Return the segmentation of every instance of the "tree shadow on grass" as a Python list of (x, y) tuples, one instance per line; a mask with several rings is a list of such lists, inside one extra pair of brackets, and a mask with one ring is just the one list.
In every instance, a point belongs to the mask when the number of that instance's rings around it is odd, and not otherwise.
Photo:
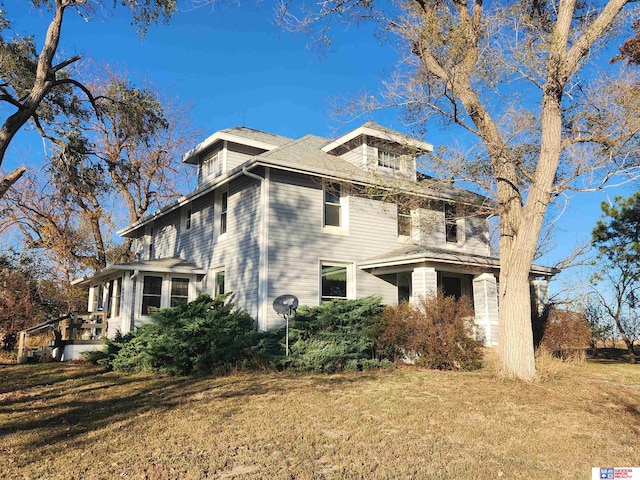
[[(91, 366), (48, 364), (50, 365), (22, 366), (3, 378), (0, 396), (0, 444), (10, 438), (15, 447), (29, 451), (60, 444), (85, 448), (86, 434), (114, 435), (114, 424), (120, 430), (133, 426), (141, 415), (149, 414), (159, 416), (176, 408), (187, 409), (194, 407), (217, 408), (206, 404), (236, 398), (246, 398), (264, 395), (289, 395), (298, 391), (339, 389), (349, 384), (375, 381), (378, 377), (373, 373), (326, 375), (285, 374), (271, 373), (243, 374), (214, 378), (196, 378), (174, 377), (156, 374), (128, 374), (105, 371)], [(35, 462), (40, 457), (28, 454), (27, 463)], [(226, 404), (224, 409), (242, 408), (235, 404)]]
[(624, 349), (616, 348), (596, 348), (598, 349), (588, 351), (590, 362), (608, 364), (613, 363), (629, 363), (629, 357), (628, 350)]

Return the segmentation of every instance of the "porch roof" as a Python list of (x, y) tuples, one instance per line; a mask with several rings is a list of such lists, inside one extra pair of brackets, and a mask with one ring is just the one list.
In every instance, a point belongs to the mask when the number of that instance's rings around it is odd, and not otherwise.
[[(420, 245), (410, 245), (357, 263), (360, 269), (370, 271), (378, 268), (393, 267), (416, 264), (425, 262), (474, 267), (479, 267), (499, 271), (500, 267), (500, 258), (491, 257)], [(561, 272), (558, 268), (536, 265), (532, 265), (530, 272), (532, 275), (549, 278)]]
[(86, 286), (90, 284), (126, 271), (134, 272), (139, 271), (161, 273), (187, 274), (202, 275), (206, 274), (206, 270), (201, 268), (193, 263), (178, 257), (166, 258), (118, 264), (112, 265), (95, 273), (94, 275), (77, 279), (72, 281), (72, 285)]

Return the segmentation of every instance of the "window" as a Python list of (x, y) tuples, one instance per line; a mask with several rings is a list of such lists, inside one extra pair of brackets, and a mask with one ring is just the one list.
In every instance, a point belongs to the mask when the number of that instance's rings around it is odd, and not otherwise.
[(395, 170), (400, 170), (400, 155), (390, 152), (378, 149), (378, 164), (379, 166)]
[(342, 227), (341, 187), (337, 184), (327, 183), (324, 190), (324, 225), (327, 226)]
[(218, 147), (217, 149), (208, 154), (205, 158), (203, 162), (203, 169), (205, 178), (218, 176), (222, 173), (223, 169), (223, 152), (221, 147)]
[(149, 226), (147, 231), (148, 253), (147, 251), (148, 256), (147, 260), (152, 260), (154, 256), (154, 230), (153, 226)]
[(398, 204), (397, 211), (397, 224), (398, 236), (412, 236), (412, 224), (411, 211), (409, 207)]
[(458, 243), (458, 232), (456, 205), (452, 204), (445, 204), (444, 208), (445, 212), (445, 224), (446, 242), (453, 243)]
[(228, 191), (226, 189), (220, 192), (220, 235), (226, 234), (227, 230), (227, 220), (228, 198)]
[(222, 295), (225, 293), (225, 271), (223, 270), (221, 271), (216, 272), (215, 276), (214, 285), (214, 294), (215, 296)]
[(141, 315), (149, 315), (157, 311), (161, 306), (162, 282), (162, 276), (144, 276), (143, 285), (142, 304)]
[(185, 229), (188, 230), (191, 228), (192, 222), (192, 210), (190, 206), (186, 211), (185, 218)]
[(171, 278), (170, 307), (174, 307), (188, 302), (189, 282), (189, 278)]
[(323, 263), (321, 266), (321, 300), (322, 302), (340, 299), (348, 299), (348, 265), (330, 264)]

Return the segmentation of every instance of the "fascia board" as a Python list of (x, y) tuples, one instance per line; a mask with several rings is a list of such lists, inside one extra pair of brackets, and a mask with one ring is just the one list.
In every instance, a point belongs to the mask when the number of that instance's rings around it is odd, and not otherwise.
[(432, 152), (434, 148), (432, 144), (417, 140), (401, 134), (395, 134), (381, 130), (365, 126), (361, 126), (337, 139), (329, 144), (322, 147), (322, 151), (329, 152), (341, 145), (346, 143), (361, 135), (366, 135), (385, 140), (392, 141), (401, 145), (407, 145), (426, 152)]
[(129, 234), (153, 221), (159, 217), (171, 212), (188, 204), (197, 198), (208, 193), (222, 185), (224, 185), (242, 174), (242, 168), (248, 168), (256, 160), (252, 159), (235, 168), (231, 171), (217, 178), (212, 182), (201, 189), (198, 189), (186, 195), (181, 197), (174, 203), (164, 207), (158, 210), (152, 214), (116, 232), (120, 237), (125, 237)]
[[(430, 255), (412, 255), (414, 256), (398, 257), (358, 263), (358, 267), (362, 270), (369, 270), (387, 267), (393, 267), (425, 262), (434, 263), (439, 263), (475, 267), (500, 269), (500, 260), (488, 257), (484, 260), (468, 261)], [(547, 267), (533, 264), (529, 272), (536, 276), (551, 277), (561, 272), (559, 269), (552, 267)]]
[(198, 162), (197, 155), (217, 142), (226, 140), (234, 143), (266, 150), (272, 150), (279, 147), (268, 143), (224, 132), (216, 132), (195, 147), (185, 153), (182, 158), (182, 162), (194, 164)]

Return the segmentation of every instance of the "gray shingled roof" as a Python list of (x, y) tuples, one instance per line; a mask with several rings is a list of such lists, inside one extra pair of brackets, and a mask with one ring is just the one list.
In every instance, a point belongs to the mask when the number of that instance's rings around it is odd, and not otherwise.
[(424, 195), (435, 198), (452, 200), (476, 204), (485, 204), (489, 206), (489, 199), (449, 183), (435, 179), (418, 183), (402, 177), (389, 177), (372, 172), (368, 172), (339, 157), (324, 152), (320, 148), (327, 143), (327, 139), (312, 135), (308, 135), (286, 144), (281, 147), (256, 156), (258, 162), (265, 161), (272, 165), (297, 169), (307, 172), (375, 186), (387, 186), (399, 191)]
[(292, 141), (293, 139), (286, 137), (250, 128), (242, 126), (239, 126), (221, 130), (222, 132), (253, 140), (262, 142), (278, 146), (284, 145)]
[[(401, 177), (394, 178), (372, 172), (368, 172), (339, 157), (324, 152), (321, 148), (333, 140), (309, 134), (297, 140), (245, 127), (234, 127), (218, 132), (279, 146), (254, 157), (212, 182), (200, 185), (194, 190), (172, 204), (168, 205), (119, 231), (119, 235), (127, 235), (134, 231), (153, 219), (175, 209), (189, 201), (212, 190), (221, 182), (240, 174), (243, 168), (250, 169), (259, 164), (289, 169), (325, 177), (336, 180), (350, 181), (375, 187), (390, 186), (394, 193), (412, 193), (440, 200), (449, 200), (487, 207), (491, 209), (495, 207), (494, 202), (490, 199), (444, 181), (433, 179), (417, 182)], [(371, 121), (363, 125), (396, 134), (399, 133), (380, 126)]]

